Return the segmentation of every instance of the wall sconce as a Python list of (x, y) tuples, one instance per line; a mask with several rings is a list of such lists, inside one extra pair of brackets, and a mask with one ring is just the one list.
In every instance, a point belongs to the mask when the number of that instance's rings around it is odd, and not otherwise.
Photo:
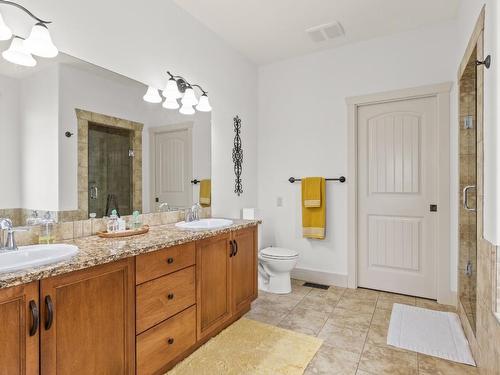
[[(201, 112), (209, 112), (213, 109), (210, 105), (207, 93), (200, 85), (195, 84), (191, 84), (181, 76), (174, 75), (169, 72), (167, 72), (170, 78), (168, 80), (164, 90), (163, 89), (162, 94), (165, 99), (162, 106), (167, 109), (180, 109), (179, 112), (186, 115), (191, 115), (195, 113), (195, 109)], [(158, 103), (162, 101), (157, 88), (149, 86), (146, 93), (143, 98), (146, 101), (152, 103)], [(199, 99), (196, 96), (194, 88), (197, 88), (202, 94)], [(181, 99), (182, 107), (177, 100)]]
[(37, 62), (32, 55), (47, 58), (52, 58), (58, 55), (58, 49), (53, 43), (47, 26), (52, 21), (45, 21), (37, 17), (26, 8), (14, 2), (5, 0), (0, 0), (0, 5), (6, 5), (13, 6), (23, 11), (37, 22), (33, 27), (27, 39), (22, 38), (14, 34), (10, 28), (5, 22), (0, 12), (0, 40), (4, 41), (12, 39), (10, 46), (7, 50), (2, 53), (3, 58), (12, 63), (24, 66), (31, 67), (35, 66)]

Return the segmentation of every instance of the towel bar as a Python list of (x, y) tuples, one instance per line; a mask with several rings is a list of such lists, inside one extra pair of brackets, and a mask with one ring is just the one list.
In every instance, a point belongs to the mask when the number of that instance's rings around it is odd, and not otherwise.
[[(340, 181), (338, 182), (342, 183), (346, 182), (346, 178), (343, 176), (338, 177), (340, 178), (327, 178), (324, 180), (329, 181)], [(295, 177), (291, 177), (287, 180), (291, 183), (293, 183), (297, 181), (301, 181), (301, 179), (293, 178)]]

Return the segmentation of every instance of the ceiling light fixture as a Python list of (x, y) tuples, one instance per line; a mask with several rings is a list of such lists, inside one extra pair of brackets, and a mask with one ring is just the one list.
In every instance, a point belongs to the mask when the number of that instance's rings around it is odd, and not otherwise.
[[(195, 84), (191, 84), (181, 76), (174, 75), (167, 71), (169, 78), (162, 94), (166, 98), (162, 105), (166, 109), (180, 109), (179, 112), (186, 115), (191, 115), (196, 112), (193, 106), (196, 106), (196, 110), (203, 112), (209, 112), (213, 109), (210, 105), (207, 93), (200, 85)], [(194, 89), (195, 87), (201, 91), (201, 98), (198, 100)], [(150, 88), (149, 86), (146, 95), (143, 97), (146, 102), (150, 92)], [(182, 106), (179, 105), (178, 99), (181, 99)]]
[(48, 58), (52, 58), (58, 55), (58, 49), (53, 43), (47, 26), (52, 21), (46, 21), (37, 17), (23, 6), (11, 1), (4, 0), (0, 0), (0, 5), (8, 5), (13, 6), (23, 11), (37, 22), (33, 27), (29, 36), (26, 40), (15, 35), (13, 35), (11, 30), (5, 23), (0, 13), (0, 40), (8, 40), (14, 37), (8, 50), (4, 51), (1, 55), (8, 61), (19, 65), (28, 66), (36, 66), (36, 61), (31, 55)]

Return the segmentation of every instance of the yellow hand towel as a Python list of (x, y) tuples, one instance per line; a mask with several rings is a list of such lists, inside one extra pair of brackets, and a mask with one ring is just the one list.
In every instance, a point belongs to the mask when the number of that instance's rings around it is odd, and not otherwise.
[[(304, 238), (325, 239), (326, 219), (326, 188), (325, 179), (317, 177), (302, 178), (302, 214), (303, 236)], [(306, 206), (306, 201), (315, 201), (318, 199), (308, 199), (311, 198), (315, 198), (319, 195), (320, 199), (319, 206), (310, 206), (311, 202)]]
[(202, 207), (210, 207), (211, 203), (211, 180), (209, 179), (205, 179), (200, 181), (200, 195), (199, 200)]
[(305, 207), (321, 207), (322, 190), (321, 187), (323, 179), (320, 177), (310, 177), (302, 180), (302, 197), (303, 203)]

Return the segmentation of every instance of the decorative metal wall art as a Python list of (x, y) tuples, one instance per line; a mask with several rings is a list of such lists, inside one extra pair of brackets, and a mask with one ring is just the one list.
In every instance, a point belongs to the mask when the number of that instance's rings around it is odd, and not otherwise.
[(239, 196), (243, 193), (242, 181), (241, 178), (243, 158), (242, 142), (240, 137), (241, 129), (241, 119), (237, 116), (233, 118), (234, 124), (235, 138), (234, 138), (232, 154), (234, 166), (234, 171), (236, 176), (235, 183), (235, 188), (234, 192)]

